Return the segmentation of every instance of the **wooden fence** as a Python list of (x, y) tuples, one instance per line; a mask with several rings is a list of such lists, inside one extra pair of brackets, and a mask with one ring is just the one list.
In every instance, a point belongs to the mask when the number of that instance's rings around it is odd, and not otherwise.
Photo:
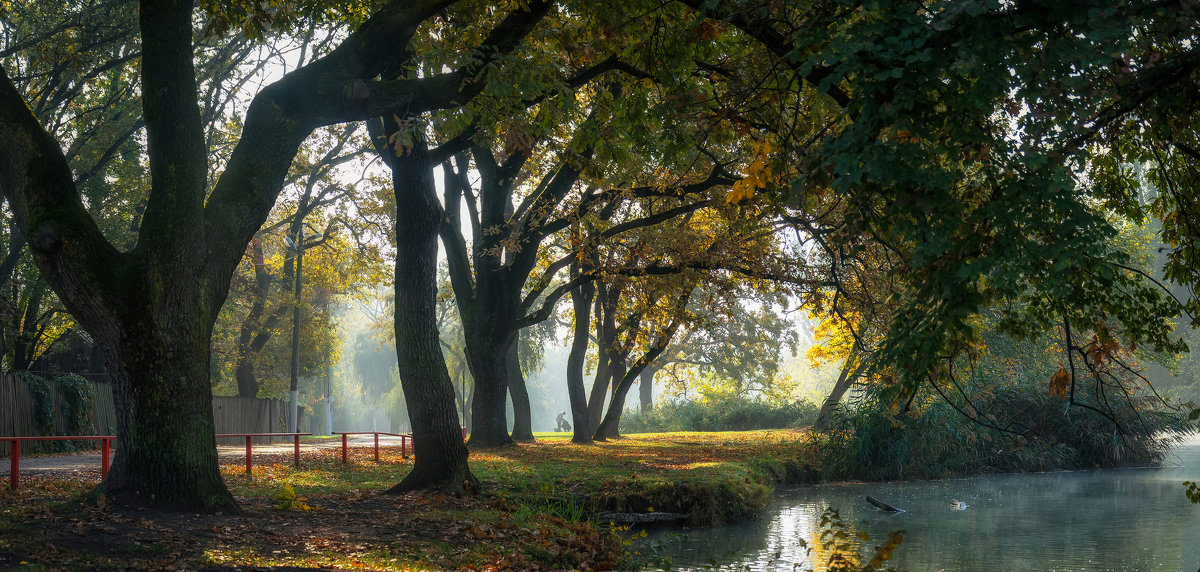
[[(214, 397), (212, 406), (216, 433), (262, 433), (286, 431), (286, 400), (231, 397)], [(2, 373), (0, 377), (0, 436), (38, 436), (39, 432), (34, 416), (34, 399), (25, 381), (19, 376), (12, 373)], [(117, 423), (111, 384), (102, 382), (88, 381), (92, 386), (94, 400), (85, 426), (79, 433), (96, 435), (103, 434), (116, 435)], [(63, 397), (60, 393), (58, 384), (50, 383), (53, 401), (55, 435), (69, 435), (67, 421), (63, 415)], [(217, 440), (219, 444), (244, 444), (244, 439), (226, 438)], [(298, 430), (305, 433), (309, 421), (301, 411)], [(0, 443), (0, 457), (9, 455), (9, 443)], [(96, 447), (95, 443), (84, 445), (82, 441), (79, 446)], [(280, 439), (291, 442), (288, 438)]]
[[(39, 431), (34, 414), (34, 398), (25, 381), (20, 377), (11, 373), (0, 374), (0, 436), (39, 436)], [(114, 434), (117, 425), (111, 385), (88, 380), (94, 399), (84, 426), (79, 429), (80, 434)], [(50, 383), (54, 415), (54, 435), (70, 434), (66, 417), (62, 413), (64, 406), (64, 398), (58, 384)], [(9, 443), (0, 443), (0, 456), (7, 456), (9, 452)], [(79, 442), (74, 446), (96, 448), (96, 443)]]
[[(287, 400), (217, 396), (213, 398), (213, 413), (216, 433), (268, 433), (287, 432)], [(224, 445), (237, 445), (246, 443), (244, 438), (218, 438), (216, 443)], [(297, 427), (297, 431), (306, 433), (308, 424), (301, 408)], [(292, 442), (290, 437), (262, 438), (260, 442)]]

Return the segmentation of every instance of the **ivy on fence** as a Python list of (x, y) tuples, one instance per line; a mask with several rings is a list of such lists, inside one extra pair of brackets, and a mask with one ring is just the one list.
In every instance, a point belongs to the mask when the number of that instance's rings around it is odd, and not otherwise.
[(17, 372), (18, 376), (25, 382), (32, 397), (34, 424), (39, 435), (54, 435), (54, 403), (52, 390), (47, 380), (30, 372)]
[[(38, 435), (51, 436), (56, 435), (55, 426), (56, 415), (62, 415), (67, 435), (87, 434), (92, 431), (88, 423), (92, 409), (95, 395), (92, 383), (80, 376), (73, 374), (62, 375), (53, 381), (60, 396), (61, 410), (56, 412), (53, 383), (31, 372), (14, 372), (25, 383), (32, 398), (34, 426)], [(53, 441), (36, 444), (35, 449), (45, 452), (60, 451), (71, 451), (94, 444), (68, 441)]]
[(92, 432), (88, 422), (95, 397), (92, 383), (77, 374), (68, 374), (59, 377), (55, 380), (62, 398), (62, 415), (65, 421), (68, 434), (78, 435)]

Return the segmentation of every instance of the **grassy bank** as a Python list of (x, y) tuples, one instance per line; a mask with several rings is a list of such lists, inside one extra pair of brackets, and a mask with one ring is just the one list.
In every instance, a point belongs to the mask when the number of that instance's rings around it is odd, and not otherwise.
[(638, 555), (626, 553), (628, 532), (592, 521), (597, 512), (687, 512), (690, 525), (711, 525), (753, 516), (765, 505), (777, 481), (803, 482), (816, 474), (799, 430), (644, 434), (590, 446), (572, 445), (564, 434), (542, 436), (538, 443), (471, 455), (472, 469), (485, 486), (482, 494), (464, 499), (426, 493), (386, 496), (377, 493), (398, 482), (411, 466), (395, 449), (384, 449), (378, 465), (367, 450), (355, 451), (346, 467), (334, 451), (310, 455), (297, 470), (288, 456), (256, 459), (253, 479), (247, 480), (236, 463), (221, 467), (227, 481), (246, 511), (244, 515), (149, 514), (81, 500), (100, 475), (88, 473), (62, 478), (27, 476), (20, 491), (0, 493), (0, 568), (61, 569), (196, 569), (208, 566), (279, 566), (387, 570), (502, 569), (600, 569), (636, 567)]

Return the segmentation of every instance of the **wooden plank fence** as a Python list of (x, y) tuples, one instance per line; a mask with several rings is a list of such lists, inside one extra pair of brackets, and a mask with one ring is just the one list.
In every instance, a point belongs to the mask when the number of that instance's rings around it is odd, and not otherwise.
[[(0, 374), (0, 436), (40, 436), (34, 415), (34, 398), (25, 381), (20, 377), (11, 373)], [(94, 399), (84, 426), (79, 428), (80, 434), (114, 434), (117, 425), (111, 387), (108, 383), (89, 381)], [(54, 435), (69, 435), (67, 418), (61, 413), (64, 409), (64, 399), (58, 384), (50, 383), (54, 415)], [(8, 456), (10, 445), (6, 442), (0, 444), (0, 456)], [(99, 446), (95, 443), (81, 444), (76, 445), (94, 448)]]
[[(255, 433), (278, 433), (287, 432), (287, 400), (216, 396), (213, 399), (213, 413), (216, 433), (236, 434)], [(221, 445), (235, 445), (244, 444), (244, 439), (236, 438), (218, 438), (217, 443)], [(298, 421), (298, 432), (306, 432), (308, 423), (301, 408), (301, 415)], [(260, 442), (290, 442), (291, 437), (263, 438)]]
[[(213, 397), (213, 414), (216, 433), (269, 433), (286, 431), (286, 400), (231, 397)], [(6, 372), (0, 375), (0, 436), (40, 436), (34, 417), (34, 399), (25, 381), (18, 375)], [(80, 428), (81, 434), (99, 434), (116, 435), (117, 421), (111, 384), (89, 380), (94, 398), (86, 426)], [(67, 421), (63, 415), (63, 398), (57, 384), (50, 383), (54, 404), (54, 435), (68, 435)], [(237, 438), (217, 439), (218, 444), (244, 445), (244, 440)], [(309, 421), (300, 410), (299, 431), (306, 432)], [(0, 443), (0, 457), (9, 456), (9, 443)], [(80, 446), (97, 447), (94, 443), (87, 445)], [(289, 438), (279, 438), (281, 442)]]

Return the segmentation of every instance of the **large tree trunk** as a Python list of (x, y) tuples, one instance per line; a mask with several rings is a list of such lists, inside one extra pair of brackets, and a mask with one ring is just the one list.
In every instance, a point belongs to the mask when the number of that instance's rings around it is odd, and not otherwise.
[[(588, 335), (590, 328), (590, 309), (594, 289), (589, 281), (570, 292), (575, 316), (573, 332), (573, 341), (567, 361), (566, 379), (574, 427), (573, 442), (583, 444), (592, 443), (591, 424), (589, 420), (589, 409), (583, 379), (583, 370), (588, 342)], [(573, 265), (573, 274), (577, 274)]]
[(146, 293), (142, 303), (132, 301), (111, 335), (95, 336), (106, 356), (117, 414), (117, 440), (112, 469), (97, 489), (124, 502), (197, 512), (240, 512), (219, 473), (215, 439), (209, 371), (211, 325), (198, 288), (177, 280)]
[(813, 426), (817, 430), (829, 429), (832, 424), (834, 413), (845, 394), (853, 385), (866, 366), (865, 360), (860, 359), (862, 355), (856, 342), (852, 348), (844, 363), (839, 377), (830, 393), (822, 404)]
[(589, 434), (594, 434), (602, 418), (610, 387), (610, 382), (612, 377), (610, 364), (607, 354), (601, 349), (598, 355), (597, 368), (590, 391), (587, 408), (589, 423), (588, 428)]
[(655, 374), (658, 370), (652, 367), (648, 367), (640, 373), (639, 388), (640, 410), (643, 413), (649, 413), (653, 408), (653, 379)]
[(472, 347), (472, 342), (468, 341), (468, 358), (475, 384), (475, 392), (472, 413), (473, 426), (469, 442), (469, 446), (487, 448), (511, 445), (513, 441), (508, 432), (506, 411), (508, 388), (507, 372), (504, 357), (505, 347), (486, 343)]
[(534, 438), (532, 430), (531, 415), (531, 407), (525, 379), (521, 370), (518, 351), (519, 341), (516, 335), (510, 345), (506, 358), (508, 375), (509, 391), (512, 399), (514, 411), (514, 423), (511, 436), (514, 441), (523, 442), (533, 442)]
[(235, 379), (237, 383), (239, 397), (248, 398), (252, 398), (257, 397), (259, 386), (258, 381), (254, 372), (251, 356), (239, 354), (235, 367)]
[(449, 493), (462, 494), (467, 482), (473, 487), (478, 484), (468, 468), (468, 451), (463, 442), (454, 403), (454, 389), (442, 354), (436, 322), (438, 228), (440, 215), (428, 153), (423, 141), (418, 141), (407, 155), (390, 156), (396, 200), (395, 332), (399, 373), (412, 426), (415, 458), (413, 469), (401, 482), (386, 492), (393, 493), (426, 488), (437, 488)]

